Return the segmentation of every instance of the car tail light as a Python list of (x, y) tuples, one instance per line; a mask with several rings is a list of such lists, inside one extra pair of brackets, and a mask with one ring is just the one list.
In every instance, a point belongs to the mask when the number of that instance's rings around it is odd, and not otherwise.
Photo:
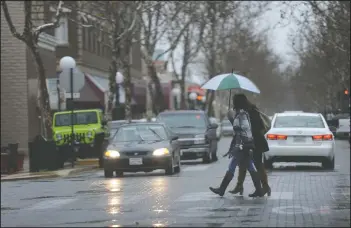
[(318, 141), (326, 141), (331, 140), (333, 139), (333, 135), (331, 134), (328, 134), (324, 135), (316, 135), (312, 136), (312, 139)]
[(287, 138), (287, 136), (285, 135), (269, 134), (266, 135), (268, 136), (266, 136), (268, 140), (286, 140)]

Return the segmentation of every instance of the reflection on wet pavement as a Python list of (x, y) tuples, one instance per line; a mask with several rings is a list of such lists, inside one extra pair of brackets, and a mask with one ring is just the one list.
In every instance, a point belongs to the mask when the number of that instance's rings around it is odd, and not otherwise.
[[(269, 181), (272, 188), (272, 196), (254, 199), (246, 196), (254, 190), (249, 173), (244, 184), (244, 196), (235, 196), (227, 193), (222, 197), (217, 196), (208, 191), (209, 186), (219, 184), (229, 161), (221, 158), (219, 161), (211, 164), (184, 165), (181, 173), (171, 177), (159, 173), (155, 174), (151, 173), (129, 174), (122, 178), (104, 179), (102, 170), (78, 175), (73, 177), (51, 181), (32, 182), (26, 181), (13, 183), (9, 182), (2, 183), (1, 212), (1, 226), (63, 226), (72, 227), (76, 226), (135, 227), (190, 227), (240, 227), (244, 226), (275, 227), (300, 227), (309, 226), (322, 227), (335, 226), (350, 227), (350, 172), (340, 167), (333, 172), (326, 171), (319, 168), (303, 168), (299, 166), (285, 167), (278, 166), (269, 173)], [(349, 164), (349, 151), (345, 150), (342, 159), (335, 160), (343, 167)], [(228, 188), (234, 187), (237, 177), (237, 172), (234, 180)]]

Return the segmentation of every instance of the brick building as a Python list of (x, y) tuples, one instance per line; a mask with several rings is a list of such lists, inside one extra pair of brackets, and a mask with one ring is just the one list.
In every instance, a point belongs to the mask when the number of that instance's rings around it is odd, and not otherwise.
[[(61, 27), (47, 31), (41, 35), (39, 41), (40, 53), (44, 62), (48, 84), (48, 88), (50, 96), (55, 96), (56, 80), (59, 69), (58, 64), (60, 59), (64, 56), (71, 56), (75, 59), (80, 70), (85, 74), (86, 80), (85, 85), (80, 92), (81, 94), (80, 98), (75, 101), (83, 107), (89, 107), (98, 104), (103, 108), (107, 101), (108, 87), (108, 72), (111, 59), (111, 50), (99, 40), (91, 29), (78, 26), (76, 22), (79, 17), (78, 13), (70, 10), (67, 8), (73, 9), (79, 5), (72, 5), (64, 9), (65, 14), (61, 19)], [(38, 118), (37, 101), (38, 88), (37, 77), (37, 70), (32, 56), (30, 52), (26, 47), (24, 43), (13, 37), (9, 29), (2, 12), (1, 17), (1, 145), (4, 146), (10, 143), (18, 142), (21, 150), (27, 152), (27, 142), (40, 133), (41, 129), (40, 119)], [(57, 2), (51, 5), (50, 1), (34, 1), (35, 12), (32, 18), (35, 25), (51, 22), (55, 10), (54, 7)], [(24, 21), (24, 9), (23, 2), (19, 1), (7, 1), (8, 7), (13, 22), (19, 32), (23, 31)], [(130, 57), (132, 61), (132, 67), (131, 72), (134, 80), (141, 80), (141, 70), (140, 45), (136, 43), (132, 48), (132, 54)], [(65, 2), (65, 5), (70, 4), (80, 4), (77, 2)], [(95, 23), (94, 25), (99, 26), (93, 20), (87, 23)], [(104, 34), (103, 39), (108, 39), (108, 35)], [(56, 99), (51, 98), (50, 100), (54, 102)], [(56, 105), (51, 104), (52, 107)]]

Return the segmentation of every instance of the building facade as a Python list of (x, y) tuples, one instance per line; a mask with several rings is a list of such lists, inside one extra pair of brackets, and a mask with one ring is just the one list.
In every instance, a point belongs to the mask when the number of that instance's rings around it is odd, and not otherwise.
[[(59, 62), (63, 56), (71, 56), (76, 60), (78, 68), (85, 76), (86, 82), (80, 93), (80, 97), (74, 101), (80, 108), (105, 107), (107, 102), (109, 90), (109, 68), (111, 60), (111, 50), (98, 38), (91, 28), (84, 28), (77, 23), (79, 16), (78, 12), (70, 10), (79, 7), (79, 2), (65, 2), (64, 14), (58, 28), (46, 31), (40, 35), (38, 44), (40, 54), (44, 63), (51, 106), (54, 110), (58, 108), (57, 78), (60, 71)], [(21, 151), (27, 152), (28, 142), (41, 132), (41, 122), (37, 106), (38, 86), (38, 75), (36, 65), (32, 55), (24, 43), (12, 36), (2, 12), (1, 17), (1, 114), (1, 146), (5, 146), (9, 143), (18, 143)], [(52, 21), (57, 3), (48, 1), (34, 1), (32, 19), (34, 25), (38, 26)], [(24, 6), (22, 1), (7, 1), (9, 12), (18, 32), (23, 31), (24, 23)], [(132, 77), (137, 80), (142, 78), (141, 73), (140, 45), (135, 43), (130, 57), (132, 62)], [(92, 20), (87, 22), (98, 26), (97, 22)], [(102, 39), (108, 39), (108, 35), (104, 34)], [(64, 106), (66, 98), (59, 103)]]

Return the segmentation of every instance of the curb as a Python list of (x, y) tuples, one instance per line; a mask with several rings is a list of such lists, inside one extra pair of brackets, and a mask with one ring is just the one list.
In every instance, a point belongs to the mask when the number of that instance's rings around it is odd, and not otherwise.
[[(68, 176), (71, 175), (83, 172), (94, 170), (100, 168), (97, 166), (90, 166), (86, 167), (82, 167), (71, 170), (67, 170), (61, 169), (63, 170), (53, 171), (49, 172), (40, 174), (34, 174), (30, 176), (26, 176), (15, 178), (17, 177), (11, 178), (4, 178), (6, 179), (1, 178), (1, 182), (6, 182), (24, 180), (28, 180), (45, 179), (56, 178), (60, 177), (63, 178)], [(60, 173), (60, 172), (64, 172), (67, 171), (67, 173), (61, 174)]]
[(77, 159), (76, 164), (78, 166), (98, 166), (99, 164), (99, 159)]

